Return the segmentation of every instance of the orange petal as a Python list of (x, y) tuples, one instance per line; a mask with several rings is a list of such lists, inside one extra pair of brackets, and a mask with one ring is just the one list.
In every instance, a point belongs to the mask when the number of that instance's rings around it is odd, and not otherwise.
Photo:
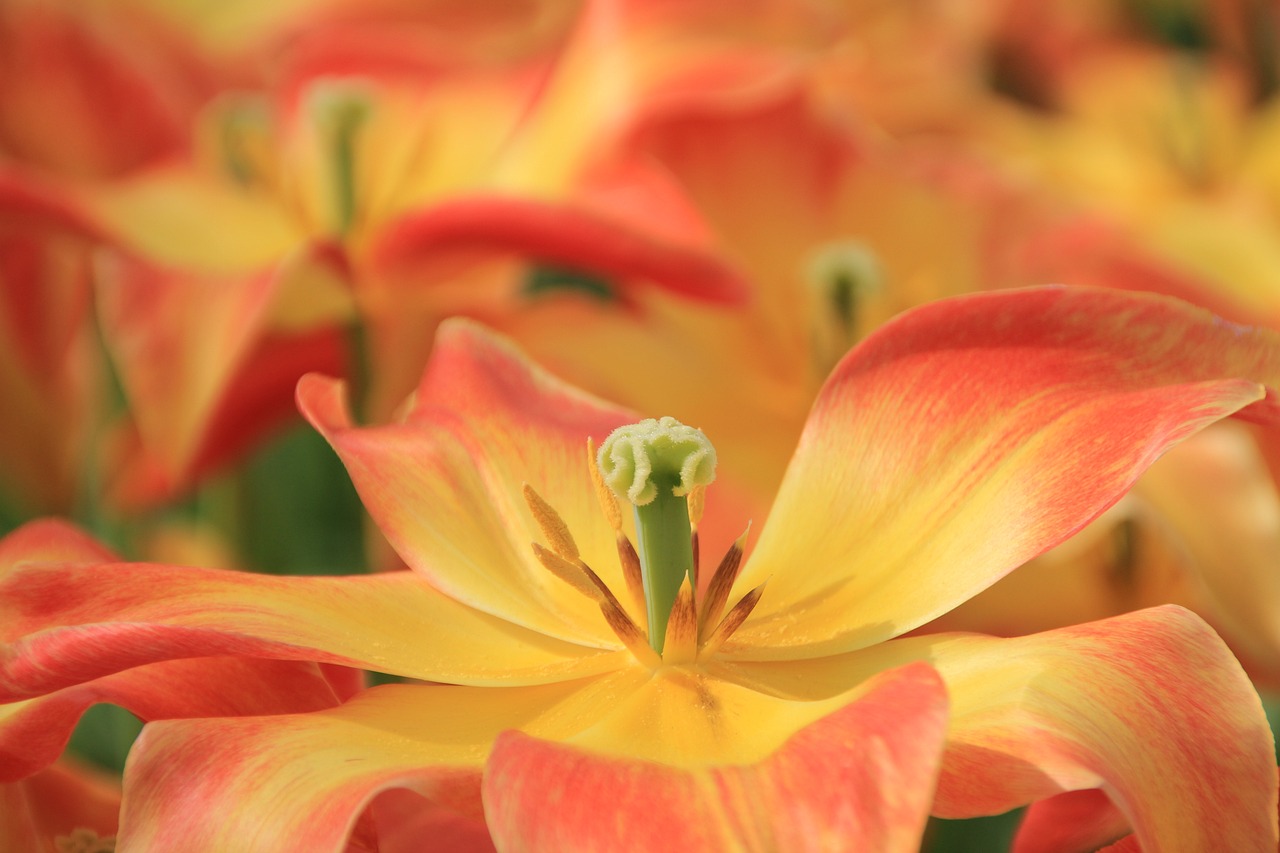
[[(555, 851), (569, 849), (606, 849), (623, 840), (629, 849), (712, 851), (733, 849), (917, 851), (930, 801), (946, 720), (946, 698), (935, 672), (920, 664), (873, 678), (862, 693), (845, 706), (802, 729), (766, 758), (745, 766), (714, 766), (692, 769), (611, 757), (513, 732), (499, 736), (487, 766), (484, 783), (486, 815), (499, 848), (514, 851)], [(704, 707), (691, 704), (689, 714), (704, 713)]]
[(21, 782), (0, 785), (0, 849), (15, 851), (37, 851), (54, 850), (56, 839), (69, 837), (77, 830), (93, 832), (102, 837), (115, 836), (121, 797), (119, 781), (74, 762), (64, 760)]
[(95, 227), (63, 197), (21, 177), (0, 171), (0, 397), (6, 401), (0, 413), (0, 476), (7, 498), (21, 512), (71, 511), (89, 434), (96, 417), (100, 360), (92, 328), (90, 268), (94, 244), (101, 236)]
[(28, 776), (49, 765), (61, 754), (78, 720), (87, 708), (97, 703), (111, 703), (127, 709), (143, 720), (250, 714), (293, 713), (332, 707), (339, 699), (314, 664), (221, 657), (202, 657), (193, 659), (152, 664), (83, 683), (36, 698), (0, 706), (0, 779), (8, 781)]
[[(6, 779), (22, 778), (50, 764), (61, 752), (77, 720), (86, 708), (101, 701), (123, 706), (144, 719), (218, 714), (279, 713), (328, 707), (338, 700), (324, 675), (312, 664), (205, 657), (187, 661), (168, 661), (77, 684), (66, 673), (84, 665), (87, 646), (72, 646), (73, 651), (43, 663), (71, 686), (42, 697), (0, 706), (0, 776)], [(110, 552), (81, 531), (65, 522), (50, 520), (29, 523), (0, 540), (0, 577), (6, 582), (50, 561), (93, 565), (114, 559)], [(13, 645), (5, 646), (6, 662), (22, 667), (23, 650)], [(22, 627), (6, 623), (0, 638), (8, 643)]]
[(109, 10), (111, 14), (94, 14), (76, 4), (8, 3), (0, 16), (0, 52), (6, 56), (5, 72), (0, 79), (0, 143), (9, 158), (79, 178), (110, 177), (180, 151), (185, 142), (187, 122), (203, 94), (204, 74), (189, 47), (136, 6)]
[[(598, 203), (549, 203), (510, 196), (478, 195), (442, 203), (404, 216), (387, 227), (372, 250), (375, 265), (384, 275), (406, 277), (437, 254), (483, 250), (493, 253), (531, 257), (542, 263), (589, 270), (602, 276), (653, 283), (694, 300), (734, 303), (745, 299), (746, 289), (739, 275), (705, 249), (675, 241), (671, 237), (638, 227)], [(674, 206), (677, 200), (652, 188), (636, 187), (632, 192), (645, 192), (645, 201)], [(689, 218), (686, 212), (674, 209), (668, 217)], [(646, 215), (663, 216), (646, 206)]]
[(185, 475), (207, 427), (214, 407), (231, 377), (261, 333), (277, 286), (276, 276), (268, 272), (238, 276), (217, 276), (159, 268), (136, 259), (119, 257), (103, 265), (104, 282), (97, 291), (103, 338), (116, 366), (145, 445), (151, 448), (171, 478), (180, 479)]
[(1101, 789), (1091, 789), (1060, 794), (1031, 805), (1019, 826), (1011, 853), (1068, 853), (1072, 851), (1095, 851), (1104, 845), (1128, 834), (1128, 822)]
[[(862, 647), (911, 629), (971, 597), (1017, 566), (1065, 539), (1118, 500), (1159, 454), (1209, 424), (1263, 399), (1260, 382), (1280, 378), (1280, 341), (1271, 333), (1228, 325), (1197, 309), (1158, 297), (1082, 288), (1047, 288), (959, 297), (918, 308), (883, 327), (841, 361), (816, 403), (777, 500), (737, 587), (739, 594), (772, 577), (767, 596), (724, 651), (754, 658), (810, 656)], [(1248, 409), (1252, 417), (1275, 420), (1276, 406), (1270, 398)], [(796, 571), (796, 555), (803, 555), (806, 571)]]
[(1191, 605), (1214, 625), (1243, 658), (1254, 660), (1273, 679), (1280, 677), (1280, 494), (1245, 426), (1235, 423), (1225, 423), (1203, 433), (1157, 462), (1139, 484), (1136, 494), (1167, 524), (1190, 558), (1196, 592), (1205, 591)]
[(926, 660), (942, 674), (951, 700), (951, 718), (934, 813), (948, 819), (995, 814), (1067, 791), (1100, 788), (1114, 801), (1146, 849), (1227, 850), (1273, 850), (1279, 838), (1273, 740), (1256, 693), (1225, 645), (1199, 617), (1178, 607), (1168, 606), (1022, 638), (999, 639), (974, 635), (946, 635), (900, 639), (857, 652), (811, 661), (730, 664), (718, 674), (791, 699), (826, 700), (866, 675), (913, 660)]
[(338, 383), (312, 376), (299, 383), (299, 407), (340, 454), (366, 507), (406, 563), (440, 591), (470, 607), (559, 639), (616, 649), (616, 639), (594, 604), (548, 573), (535, 559), (530, 544), (544, 540), (521, 495), (525, 482), (545, 497), (567, 523), (587, 564), (615, 591), (624, 588), (613, 532), (598, 506), (584, 456), (588, 435), (601, 442), (613, 428), (636, 418), (564, 385), (525, 360), (508, 345), (470, 323), (455, 321), (443, 325), (432, 357), (405, 423), (381, 427), (353, 428)]
[(611, 695), (631, 689), (644, 674), (624, 673), (613, 676), (545, 686), (516, 688), (468, 688), (394, 684), (368, 690), (338, 709), (303, 715), (161, 722), (148, 726), (135, 746), (125, 777), (130, 794), (121, 816), (120, 847), (136, 851), (268, 849), (339, 850), (357, 815), (382, 790), (405, 787), (473, 818), (480, 815), (479, 780), (482, 764), (497, 733), (517, 727), (542, 737), (561, 738), (582, 726)]

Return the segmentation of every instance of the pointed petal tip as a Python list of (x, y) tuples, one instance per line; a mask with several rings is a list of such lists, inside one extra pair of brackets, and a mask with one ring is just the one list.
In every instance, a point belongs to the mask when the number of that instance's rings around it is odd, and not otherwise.
[(315, 373), (308, 373), (299, 379), (296, 387), (295, 398), (299, 412), (313, 427), (326, 436), (335, 431), (351, 428), (352, 421), (349, 409), (347, 384), (342, 380)]
[(58, 518), (49, 517), (29, 521), (0, 539), (0, 575), (22, 562), (44, 561), (55, 562), (93, 562), (114, 561), (116, 557), (107, 547), (93, 538), (90, 534), (71, 522)]

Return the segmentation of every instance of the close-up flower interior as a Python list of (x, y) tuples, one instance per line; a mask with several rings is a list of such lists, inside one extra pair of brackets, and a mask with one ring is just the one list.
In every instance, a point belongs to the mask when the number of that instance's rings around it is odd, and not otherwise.
[(590, 853), (676, 851), (935, 853), (1259, 853), (1280, 849), (1276, 729), (1280, 724), (1280, 4), (1253, 0), (0, 0), (0, 820), (0, 853)]

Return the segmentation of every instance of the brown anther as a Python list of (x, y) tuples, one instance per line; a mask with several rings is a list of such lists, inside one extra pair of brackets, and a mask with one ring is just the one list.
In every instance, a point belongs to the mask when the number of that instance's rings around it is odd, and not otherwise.
[(576, 560), (579, 556), (579, 551), (567, 525), (557, 512), (527, 483), (523, 487), (523, 495), (530, 510), (543, 535), (555, 553), (567, 560)]
[(708, 587), (700, 618), (700, 634), (706, 637), (707, 630), (719, 620), (724, 611), (732, 587), (740, 571), (747, 536), (750, 529), (749, 524), (746, 531), (733, 543), (725, 554), (716, 570)]
[(698, 656), (697, 617), (692, 586), (687, 574), (682, 583), (672, 608), (665, 635), (662, 658), (664, 663), (674, 665), (692, 663)]
[(697, 527), (693, 527), (691, 531), (692, 574), (695, 580), (699, 577), (700, 561), (700, 539)]
[(632, 603), (636, 608), (636, 612), (640, 613), (647, 620), (641, 564), (637, 553), (632, 543), (622, 531), (617, 531), (615, 539), (622, 572)]
[(703, 656), (712, 655), (720, 649), (724, 643), (742, 624), (746, 620), (761, 598), (765, 584), (761, 584), (744, 595), (725, 616), (701, 645), (700, 652)]
[(601, 603), (601, 610), (609, 626), (640, 663), (653, 668), (661, 664), (661, 658), (648, 642), (647, 635), (619, 608), (611, 608)]
[(536, 543), (531, 543), (535, 554), (539, 560), (552, 574), (595, 602), (599, 607), (610, 627), (623, 643), (643, 663), (654, 666), (660, 661), (650, 645), (646, 633), (637, 626), (608, 587), (590, 567), (579, 559), (570, 561)]

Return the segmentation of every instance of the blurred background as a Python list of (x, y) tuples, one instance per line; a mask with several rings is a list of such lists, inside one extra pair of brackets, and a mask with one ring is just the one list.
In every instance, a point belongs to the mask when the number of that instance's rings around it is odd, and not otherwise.
[[(368, 520), (337, 457), (294, 410), (295, 382), (311, 370), (346, 377), (359, 421), (393, 421), (415, 386), (441, 320), (463, 314), (500, 330), (560, 375), (648, 415), (671, 414), (702, 427), (720, 447), (724, 476), (753, 496), (772, 495), (821, 379), (849, 348), (894, 314), (933, 299), (977, 290), (1049, 283), (1152, 291), (1190, 300), (1234, 322), (1280, 327), (1280, 3), (1267, 0), (294, 0), (0, 0), (0, 439), (0, 533), (47, 514), (71, 518), (127, 559), (278, 573), (345, 574), (403, 568)], [(1196, 609), (1228, 640), (1276, 715), (1280, 664), (1280, 505), (1275, 438), (1225, 423), (1168, 454), (1124, 501), (1077, 537), (927, 629), (1023, 634), (1171, 601)], [(117, 774), (141, 724), (119, 708), (94, 707), (70, 744), (78, 759)], [(1005, 850), (1018, 816), (930, 824), (928, 851)]]

